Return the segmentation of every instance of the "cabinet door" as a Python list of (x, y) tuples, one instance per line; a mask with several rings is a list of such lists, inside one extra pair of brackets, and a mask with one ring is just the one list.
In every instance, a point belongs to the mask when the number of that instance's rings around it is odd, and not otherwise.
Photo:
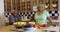
[(1, 16), (0, 18), (0, 28), (1, 26)]
[(0, 15), (0, 27), (4, 27), (5, 25), (5, 17), (4, 19), (2, 15), (2, 18)]

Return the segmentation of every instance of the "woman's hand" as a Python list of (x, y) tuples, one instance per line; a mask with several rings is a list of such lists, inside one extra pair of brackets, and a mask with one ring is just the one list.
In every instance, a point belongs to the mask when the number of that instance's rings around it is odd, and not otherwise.
[(56, 27), (56, 24), (52, 24), (52, 26)]
[(56, 24), (53, 24), (51, 18), (49, 17), (47, 17), (52, 26), (54, 26), (55, 28)]

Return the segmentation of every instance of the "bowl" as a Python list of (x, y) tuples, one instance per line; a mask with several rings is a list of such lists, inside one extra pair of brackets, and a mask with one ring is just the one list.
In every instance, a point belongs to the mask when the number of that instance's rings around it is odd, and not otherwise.
[(32, 28), (25, 28), (26, 31), (29, 31), (35, 29), (31, 27)]

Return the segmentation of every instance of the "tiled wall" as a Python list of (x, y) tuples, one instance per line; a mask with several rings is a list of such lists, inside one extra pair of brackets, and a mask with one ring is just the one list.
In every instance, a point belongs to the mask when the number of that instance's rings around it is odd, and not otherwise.
[(58, 20), (59, 15), (59, 11), (49, 11), (50, 17), (55, 20)]
[[(31, 18), (35, 16), (33, 15), (37, 12), (20, 12), (19, 14), (18, 12), (18, 17), (19, 15), (21, 20), (22, 18), (21, 17), (27, 16), (28, 20), (29, 19)], [(55, 10), (57, 11), (48, 11), (50, 15), (51, 18), (55, 20), (58, 20), (59, 15), (59, 11)], [(5, 16), (8, 17), (9, 17), (10, 14), (11, 16), (11, 13), (5, 13)]]

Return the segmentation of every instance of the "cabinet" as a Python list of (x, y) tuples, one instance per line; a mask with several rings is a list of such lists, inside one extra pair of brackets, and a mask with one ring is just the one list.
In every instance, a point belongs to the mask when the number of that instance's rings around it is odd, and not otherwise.
[(6, 23), (5, 18), (3, 14), (1, 15), (0, 13), (0, 28), (5, 26), (5, 21)]

